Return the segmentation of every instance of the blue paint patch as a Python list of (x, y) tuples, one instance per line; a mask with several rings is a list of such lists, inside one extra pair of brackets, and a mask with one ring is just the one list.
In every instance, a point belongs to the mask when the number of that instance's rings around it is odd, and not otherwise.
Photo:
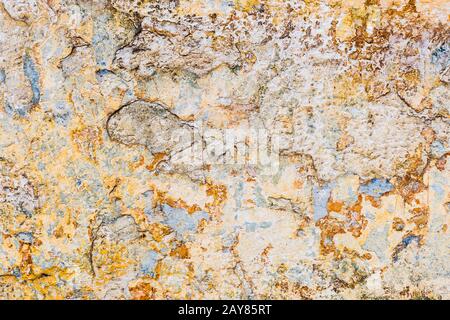
[(33, 93), (32, 104), (38, 104), (40, 100), (39, 78), (39, 74), (33, 61), (29, 55), (25, 54), (23, 57), (23, 68), (25, 76), (26, 76), (30, 83), (31, 87)]
[(153, 204), (153, 192), (151, 191), (147, 191), (143, 193), (143, 195), (146, 200), (146, 204), (144, 208), (144, 212), (146, 216), (150, 219), (151, 219), (154, 214), (153, 209), (152, 202)]
[(4, 108), (6, 113), (11, 116), (14, 115), (14, 110), (10, 104), (6, 101), (5, 103), (5, 107)]
[(446, 42), (447, 43), (444, 43), (433, 51), (431, 59), (431, 62), (442, 70), (443, 69), (449, 64), (450, 58), (450, 44)]
[[(102, 44), (106, 41), (110, 39), (109, 38), (108, 34), (104, 33), (103, 34), (99, 33), (95, 33), (92, 38), (92, 44), (95, 45)], [(103, 22), (103, 23), (107, 20), (101, 22)]]
[(243, 194), (244, 185), (242, 181), (240, 181), (237, 186), (236, 193), (235, 191), (234, 197), (236, 202), (236, 206), (238, 209), (241, 208), (242, 204), (242, 200)]
[(272, 226), (272, 223), (268, 221), (263, 221), (265, 222), (261, 222), (259, 225), (259, 227), (264, 229), (269, 228)]
[(206, 212), (200, 211), (189, 214), (186, 210), (178, 208), (174, 208), (165, 204), (161, 207), (165, 215), (164, 223), (170, 227), (180, 236), (184, 236), (190, 233), (193, 233), (197, 231), (198, 225), (202, 219), (209, 220), (209, 216)]
[(302, 266), (296, 266), (288, 270), (286, 273), (287, 278), (291, 281), (294, 282), (306, 285), (311, 285), (311, 284), (313, 277), (313, 271), (312, 267), (308, 267), (304, 265), (300, 265)]
[(29, 244), (33, 243), (33, 234), (29, 232), (21, 232), (17, 234), (16, 233), (16, 237), (21, 241)]
[(13, 270), (12, 274), (17, 278), (20, 278), (22, 275), (19, 268), (17, 267), (16, 266)]
[(71, 113), (70, 109), (65, 102), (60, 102), (56, 103), (53, 109), (53, 115), (56, 123), (60, 125), (66, 126), (68, 123), (71, 117)]
[(331, 194), (332, 187), (328, 184), (321, 188), (315, 185), (313, 187), (313, 199), (314, 221), (317, 221), (324, 217), (328, 214), (327, 208), (327, 204)]
[(345, 203), (347, 204), (351, 204), (357, 202), (358, 200), (358, 196), (354, 191), (354, 190), (350, 185), (347, 190), (348, 199), (346, 199)]
[(367, 219), (371, 220), (369, 221), (374, 221), (376, 216), (374, 212), (370, 211), (367, 211), (366, 214)]
[(248, 232), (254, 232), (259, 229), (266, 229), (271, 227), (272, 226), (272, 222), (268, 221), (256, 222), (247, 221), (242, 225), (245, 227), (245, 231)]
[(6, 79), (6, 75), (3, 69), (0, 69), (0, 83), (4, 83)]
[(384, 194), (393, 190), (394, 186), (386, 179), (375, 179), (377, 178), (373, 179), (368, 183), (364, 185), (360, 186), (360, 192), (371, 196), (377, 198), (381, 197)]
[(22, 213), (24, 213), (25, 214), (27, 218), (31, 218), (32, 217), (34, 212), (29, 210), (25, 208), (23, 208), (21, 209)]
[(441, 141), (435, 140), (431, 145), (431, 152), (434, 157), (439, 158), (443, 156), (447, 151), (444, 145), (443, 145)]
[(255, 232), (257, 227), (257, 224), (253, 222), (249, 223), (250, 222), (245, 222), (245, 226), (246, 232)]
[(393, 261), (396, 262), (397, 262), (399, 258), (399, 254), (405, 249), (412, 243), (415, 242), (418, 244), (419, 244), (421, 238), (418, 236), (414, 235), (410, 235), (406, 237), (396, 246), (396, 247), (393, 254)]
[(148, 251), (144, 258), (142, 260), (140, 266), (140, 272), (145, 275), (148, 275), (152, 277), (155, 275), (154, 271), (157, 261), (158, 263), (159, 258), (159, 254), (153, 250), (149, 250), (151, 251)]
[(436, 201), (442, 201), (445, 197), (445, 191), (442, 187), (442, 186), (438, 184), (434, 184), (431, 186), (434, 192), (436, 193), (437, 197)]
[(406, 247), (409, 245), (414, 241), (417, 241), (415, 242), (419, 243), (420, 237), (419, 237), (415, 235), (411, 235), (406, 237), (402, 240), (402, 243), (405, 248)]
[(41, 254), (38, 255), (34, 256), (33, 257), (33, 264), (37, 265), (38, 266), (42, 269), (48, 269), (56, 265), (54, 259), (49, 259), (45, 257)]
[[(236, 240), (236, 235), (239, 231), (240, 226), (234, 226), (234, 230), (230, 233), (225, 234), (221, 237), (224, 248), (224, 252), (228, 252), (229, 251), (228, 248), (231, 247)], [(223, 232), (225, 232), (224, 229)]]
[(255, 195), (256, 201), (256, 205), (259, 207), (266, 207), (267, 205), (267, 203), (263, 196), (261, 187), (257, 186), (254, 193)]
[(105, 30), (101, 30), (96, 32), (104, 32), (103, 34), (97, 33), (93, 35), (92, 42), (94, 49), (95, 57), (97, 65), (101, 67), (105, 67), (107, 64), (106, 59), (110, 60), (108, 56), (108, 50), (105, 50), (105, 47), (112, 47), (111, 41), (108, 35)]
[(389, 243), (388, 238), (390, 226), (386, 225), (383, 229), (375, 229), (370, 232), (362, 248), (368, 251), (375, 253), (378, 258), (384, 263), (388, 262), (389, 257), (386, 252), (386, 248), (389, 248)]
[(100, 78), (113, 73), (110, 70), (106, 69), (100, 69), (102, 70), (98, 70), (96, 73), (97, 76), (100, 77)]

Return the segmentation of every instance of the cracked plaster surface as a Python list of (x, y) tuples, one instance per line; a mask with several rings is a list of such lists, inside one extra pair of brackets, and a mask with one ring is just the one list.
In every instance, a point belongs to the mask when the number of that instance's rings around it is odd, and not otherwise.
[[(419, 298), (448, 299), (450, 292), (450, 243), (449, 234), (450, 195), (449, 162), (450, 1), (442, 0), (208, 0), (0, 0), (0, 299), (413, 299)], [(268, 171), (248, 154), (230, 164), (255, 130), (263, 135), (261, 145), (278, 142), (276, 157), (266, 160), (276, 168)], [(227, 133), (240, 133), (231, 149), (217, 151), (215, 143)]]

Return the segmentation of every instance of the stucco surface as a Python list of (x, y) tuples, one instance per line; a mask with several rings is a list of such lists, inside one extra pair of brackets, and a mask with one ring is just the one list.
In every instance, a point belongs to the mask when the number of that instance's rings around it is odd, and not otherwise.
[(445, 0), (287, 0), (0, 0), (0, 299), (450, 299), (450, 164), (448, 160), (450, 139), (450, 2)]

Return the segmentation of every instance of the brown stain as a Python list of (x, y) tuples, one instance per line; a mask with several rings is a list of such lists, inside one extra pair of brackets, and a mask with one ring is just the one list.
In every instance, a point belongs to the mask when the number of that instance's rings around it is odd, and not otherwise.
[(250, 119), (250, 115), (258, 110), (258, 106), (254, 104), (248, 103), (250, 104), (239, 104), (225, 105), (207, 106), (209, 107), (202, 112), (207, 112), (209, 117), (208, 124), (215, 128), (226, 129), (235, 127), (239, 127), (240, 123), (246, 122)]
[(220, 214), (220, 212), (227, 199), (228, 195), (227, 194), (227, 189), (225, 185), (218, 184), (214, 184), (210, 182), (207, 182), (206, 187), (207, 187), (206, 191), (206, 195), (212, 197), (213, 201), (205, 204), (206, 211), (212, 215), (216, 215)]
[(354, 139), (351, 135), (346, 132), (344, 132), (340, 137), (336, 145), (336, 150), (338, 151), (342, 151), (344, 150), (352, 144), (354, 143)]
[(73, 143), (75, 144), (77, 150), (86, 157), (93, 162), (97, 163), (96, 153), (99, 146), (102, 144), (103, 140), (101, 135), (102, 133), (101, 128), (94, 126), (86, 126), (82, 125), (77, 129), (72, 130), (70, 135)]
[(407, 204), (411, 204), (414, 199), (415, 195), (423, 191), (426, 187), (423, 180), (423, 176), (428, 165), (428, 163), (424, 163), (422, 157), (423, 150), (421, 145), (419, 145), (415, 153), (411, 155), (402, 163), (397, 166), (399, 170), (400, 169), (404, 170), (405, 174), (401, 177), (395, 177), (392, 181), (396, 188), (396, 192), (400, 194)]
[(120, 178), (112, 176), (110, 176), (104, 178), (104, 182), (103, 182), (106, 189), (110, 191), (108, 191), (108, 196), (113, 199), (118, 199), (122, 198), (120, 196), (119, 188), (118, 188), (122, 181)]
[(327, 204), (327, 211), (330, 212), (336, 212), (340, 213), (344, 206), (344, 203), (341, 201), (335, 201), (329, 200)]
[(436, 161), (436, 168), (440, 171), (444, 171), (446, 167), (447, 160), (446, 157), (450, 154), (448, 153), (447, 153)]
[(294, 234), (294, 238), (298, 236), (299, 232), (302, 232), (306, 230), (311, 224), (312, 219), (307, 216), (303, 216), (299, 222)]
[(274, 247), (270, 244), (266, 246), (261, 253), (260, 257), (263, 264), (267, 264), (269, 260), (268, 257), (268, 256), (270, 252), (273, 248)]
[(346, 206), (343, 202), (337, 201), (329, 200), (327, 204), (327, 212), (336, 212), (345, 216), (345, 220), (338, 219), (329, 215), (319, 220), (316, 224), (321, 230), (320, 251), (322, 255), (327, 255), (333, 253), (334, 257), (340, 257), (342, 253), (336, 247), (333, 240), (335, 235), (350, 232), (354, 238), (360, 237), (368, 222), (362, 212), (362, 204), (363, 198), (360, 194), (357, 201), (350, 206)]
[(150, 171), (154, 171), (160, 163), (164, 161), (167, 157), (166, 153), (158, 153), (154, 154), (154, 157), (151, 163), (145, 167)]
[(413, 237), (418, 240), (417, 241), (419, 246), (423, 244), (423, 236), (421, 235), (417, 235), (412, 232), (409, 232), (403, 236), (402, 240), (394, 249), (392, 253), (392, 257), (394, 261), (397, 261), (399, 257), (399, 254), (405, 249), (406, 249), (409, 244), (407, 243), (405, 243), (405, 238), (406, 239), (409, 237)]
[(344, 253), (346, 257), (350, 257), (354, 259), (371, 260), (372, 258), (372, 254), (367, 252), (362, 254), (356, 251), (345, 247), (343, 250), (343, 254)]
[(168, 195), (166, 191), (159, 190), (155, 185), (150, 185), (150, 190), (154, 192), (153, 206), (155, 207), (159, 205), (166, 204), (172, 207), (173, 208), (185, 209), (189, 214), (191, 214), (195, 212), (201, 211), (202, 209), (199, 205), (195, 204), (190, 205), (184, 200), (180, 198), (176, 199)]
[(145, 157), (142, 155), (140, 155), (137, 161), (131, 162), (128, 165), (129, 169), (133, 171), (142, 166), (145, 162)]
[(430, 213), (429, 211), (429, 207), (425, 206), (423, 207), (415, 208), (411, 211), (412, 215), (412, 217), (408, 219), (408, 222), (413, 223), (415, 226), (415, 231), (419, 231), (423, 229), (427, 226)]
[(302, 181), (298, 179), (294, 180), (293, 184), (293, 188), (297, 189), (301, 189), (303, 185), (303, 181)]
[(157, 223), (153, 223), (148, 226), (148, 230), (149, 230), (151, 234), (153, 239), (157, 242), (161, 242), (165, 236), (169, 235), (172, 231), (171, 228), (163, 224)]
[(54, 236), (58, 239), (63, 237), (64, 235), (64, 228), (62, 226), (58, 226), (55, 230), (53, 234), (54, 234)]
[(188, 247), (187, 248), (186, 244), (181, 244), (170, 252), (170, 256), (175, 257), (182, 259), (189, 259), (190, 257), (190, 255)]
[(24, 243), (21, 242), (19, 251), (21, 258), (20, 265), (19, 269), (20, 267), (21, 274), (25, 276), (26, 277), (32, 276), (33, 274), (33, 266), (32, 251), (32, 247), (30, 244)]
[(381, 206), (381, 200), (373, 197), (374, 196), (369, 195), (365, 195), (365, 200), (369, 201), (371, 205), (375, 208), (380, 208)]
[(338, 234), (345, 234), (345, 227), (342, 221), (340, 221), (332, 217), (328, 216), (319, 220), (316, 224), (321, 230), (320, 241), (320, 254), (326, 256), (330, 254), (334, 254), (334, 257), (339, 257), (339, 252), (334, 243), (334, 236)]
[(314, 289), (300, 283), (290, 281), (284, 274), (281, 279), (277, 280), (274, 286), (276, 290), (277, 297), (283, 299), (291, 299), (312, 300), (315, 293)]
[[(431, 107), (430, 101), (426, 95), (430, 89), (420, 74), (419, 70), (404, 61), (404, 57), (418, 57), (419, 53), (414, 49), (421, 46), (423, 30), (428, 30), (432, 39), (445, 38), (446, 30), (441, 24), (431, 21), (417, 13), (415, 1), (411, 0), (402, 7), (385, 9), (378, 1), (367, 1), (362, 7), (346, 7), (337, 17), (343, 16), (342, 20), (335, 19), (332, 23), (329, 33), (334, 49), (341, 54), (349, 57), (346, 70), (340, 76), (335, 79), (335, 99), (346, 101), (358, 96), (369, 101), (375, 101), (389, 93), (392, 87), (404, 103), (418, 111)], [(402, 48), (394, 53), (390, 52), (392, 35), (409, 41), (409, 45)], [(368, 24), (374, 20), (377, 21), (370, 34), (367, 30)], [(356, 89), (361, 86), (365, 89), (365, 97)], [(416, 97), (412, 100), (408, 97)]]
[(402, 231), (405, 227), (405, 223), (401, 218), (395, 217), (392, 224), (392, 228), (397, 231)]
[(362, 209), (362, 195), (358, 195), (358, 201), (353, 205), (352, 205), (346, 213), (347, 218), (352, 222), (348, 228), (346, 229), (351, 232), (354, 237), (359, 237), (367, 225), (368, 222), (364, 215), (361, 213)]
[(128, 286), (129, 291), (130, 291), (132, 301), (133, 300), (151, 300), (155, 298), (155, 294), (156, 290), (147, 279), (138, 279), (138, 280)]

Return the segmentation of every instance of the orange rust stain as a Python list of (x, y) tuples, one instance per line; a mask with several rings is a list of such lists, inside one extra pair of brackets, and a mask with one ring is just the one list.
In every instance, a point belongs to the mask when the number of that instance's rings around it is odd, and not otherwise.
[(181, 244), (181, 245), (174, 249), (170, 252), (170, 256), (175, 257), (182, 259), (189, 259), (190, 257), (189, 249), (188, 248), (185, 244)]
[[(420, 39), (420, 33), (424, 30), (432, 29), (429, 31), (438, 35), (444, 35), (440, 26), (430, 27), (428, 19), (417, 13), (415, 1), (411, 0), (399, 8), (391, 7), (387, 9), (377, 1), (368, 1), (359, 7), (343, 6), (344, 11), (340, 17), (333, 21), (329, 32), (334, 48), (339, 52), (346, 55), (355, 62), (342, 77), (337, 79), (335, 87), (336, 99), (348, 99), (354, 97), (358, 92), (357, 88), (363, 86), (366, 94), (365, 98), (370, 101), (377, 99), (391, 91), (384, 78), (384, 72), (380, 72), (378, 66), (372, 62), (375, 57), (385, 54), (389, 50), (390, 37), (401, 28), (403, 38), (412, 39), (417, 43)], [(399, 78), (397, 90), (404, 86), (406, 90), (413, 90), (420, 85), (418, 70), (412, 70), (402, 71), (394, 68), (389, 74), (392, 78)], [(412, 49), (416, 46), (411, 45), (393, 57), (397, 66), (402, 66), (404, 57), (419, 55)], [(424, 99), (423, 103), (417, 107), (424, 108), (429, 107), (429, 102)], [(374, 12), (380, 12), (380, 17), (374, 16)], [(369, 28), (376, 19), (375, 28)]]
[(369, 201), (373, 207), (378, 208), (382, 207), (381, 206), (381, 201), (377, 199), (372, 196), (368, 195), (365, 195), (365, 200)]
[(393, 226), (392, 224), (393, 229), (397, 231), (401, 231), (405, 228), (405, 224), (403, 220), (401, 218), (395, 217), (393, 221)]
[(256, 204), (254, 200), (250, 199), (246, 199), (248, 200), (245, 200), (245, 203), (251, 206), (254, 206)]
[(19, 251), (21, 256), (20, 269), (21, 273), (24, 275), (28, 276), (33, 274), (33, 264), (31, 252), (31, 245), (25, 243), (21, 243)]
[(303, 185), (303, 182), (300, 180), (296, 179), (293, 183), (293, 187), (296, 189), (300, 189)]
[(315, 224), (321, 229), (321, 240), (320, 244), (321, 250), (321, 254), (326, 255), (333, 253), (335, 257), (340, 256), (341, 252), (336, 248), (333, 239), (336, 234), (350, 232), (355, 237), (359, 237), (367, 225), (368, 221), (361, 212), (362, 210), (362, 197), (360, 194), (357, 202), (350, 207), (346, 207), (344, 203), (337, 201), (329, 201), (327, 205), (328, 212), (338, 212), (342, 214), (346, 217), (345, 221), (329, 216), (323, 218)]
[(298, 234), (298, 232), (302, 232), (310, 225), (311, 219), (309, 217), (305, 216), (300, 221), (295, 231), (295, 236), (299, 235)]
[(426, 167), (424, 161), (422, 157), (423, 150), (422, 145), (419, 145), (414, 154), (409, 156), (406, 161), (397, 166), (407, 171), (403, 177), (394, 178), (393, 181), (396, 189), (403, 198), (408, 204), (411, 204), (416, 194), (424, 190), (426, 187), (423, 181), (423, 177)]
[(144, 279), (140, 279), (136, 281), (138, 282), (129, 285), (129, 289), (131, 296), (133, 300), (147, 300), (154, 299), (155, 294), (155, 290), (149, 282)]
[(446, 156), (450, 154), (447, 154), (445, 155), (436, 161), (436, 168), (441, 171), (444, 171), (445, 170), (447, 159), (446, 161)]
[(157, 189), (156, 186), (151, 185), (150, 188), (154, 193), (154, 201), (153, 206), (156, 207), (157, 205), (166, 204), (174, 208), (177, 208), (184, 209), (190, 214), (195, 213), (193, 212), (201, 211), (202, 209), (199, 205), (195, 204), (191, 205), (187, 204), (183, 199), (175, 199), (167, 194), (167, 192), (163, 191)]
[(359, 259), (368, 260), (372, 259), (372, 254), (368, 253), (365, 253), (361, 254), (354, 250), (350, 249), (346, 247), (343, 249), (343, 253), (347, 254), (345, 255), (350, 257)]
[(128, 164), (130, 170), (134, 170), (138, 168), (144, 164), (145, 160), (144, 156), (141, 155), (138, 160), (134, 162), (130, 162), (129, 165)]
[(151, 163), (145, 167), (150, 171), (151, 171), (155, 170), (158, 165), (164, 160), (165, 160), (167, 155), (164, 153), (156, 153)]
[(412, 211), (413, 216), (407, 221), (414, 223), (416, 227), (416, 230), (424, 229), (427, 225), (428, 224), (429, 212), (429, 208), (427, 207), (422, 207), (418, 208), (414, 208)]
[(117, 198), (119, 198), (118, 194), (117, 196), (118, 190), (118, 188), (117, 188), (121, 182), (121, 179), (117, 177), (115, 177), (109, 176), (111, 177), (106, 177), (104, 180), (104, 184), (106, 189), (109, 190), (109, 196)]
[(354, 138), (346, 132), (340, 137), (340, 138), (336, 145), (336, 149), (337, 151), (341, 151), (345, 149), (349, 146), (354, 142)]
[(330, 200), (327, 204), (327, 211), (330, 212), (341, 212), (342, 209), (344, 205), (344, 203), (340, 201), (334, 201)]
[(270, 243), (269, 245), (265, 247), (261, 254), (261, 259), (263, 262), (264, 263), (268, 262), (268, 256), (270, 252), (271, 249), (273, 249), (273, 247)]
[(156, 280), (158, 280), (162, 273), (164, 265), (163, 267), (163, 265), (162, 260), (159, 260), (156, 265), (154, 271), (155, 276), (153, 278)]
[(152, 223), (154, 224), (150, 224), (148, 228), (153, 238), (156, 242), (161, 242), (163, 238), (171, 233), (171, 231), (170, 227), (167, 226), (159, 223)]
[(93, 126), (82, 126), (77, 129), (71, 131), (71, 138), (76, 147), (79, 152), (95, 163), (97, 163), (96, 154), (97, 149), (102, 143), (101, 129), (97, 127)]
[(216, 185), (211, 183), (207, 183), (207, 187), (206, 194), (213, 197), (213, 201), (212, 202), (208, 202), (205, 206), (208, 212), (212, 214), (219, 214), (222, 207), (227, 199), (227, 189), (225, 185)]
[(428, 144), (431, 144), (436, 138), (436, 134), (432, 128), (428, 127), (426, 127), (426, 128), (422, 130), (421, 134), (425, 139)]
[(60, 226), (57, 228), (56, 229), (53, 234), (54, 234), (54, 236), (58, 239), (64, 236), (64, 228), (61, 226)]
[(351, 232), (354, 237), (359, 237), (364, 229), (367, 225), (368, 221), (367, 220), (363, 214), (361, 214), (362, 208), (362, 197), (360, 194), (358, 197), (358, 201), (353, 206), (349, 208), (349, 210), (346, 214), (346, 215), (350, 221), (354, 222), (346, 229)]
[(356, 213), (360, 214), (362, 209), (362, 197), (360, 194), (358, 197), (358, 201), (352, 206), (350, 208), (351, 211)]
[(342, 234), (346, 232), (345, 231), (344, 224), (340, 221), (335, 218), (327, 216), (319, 220), (316, 224), (321, 230), (320, 249), (320, 253), (325, 256), (331, 253), (336, 257), (340, 255), (334, 243), (334, 236), (338, 234)]

